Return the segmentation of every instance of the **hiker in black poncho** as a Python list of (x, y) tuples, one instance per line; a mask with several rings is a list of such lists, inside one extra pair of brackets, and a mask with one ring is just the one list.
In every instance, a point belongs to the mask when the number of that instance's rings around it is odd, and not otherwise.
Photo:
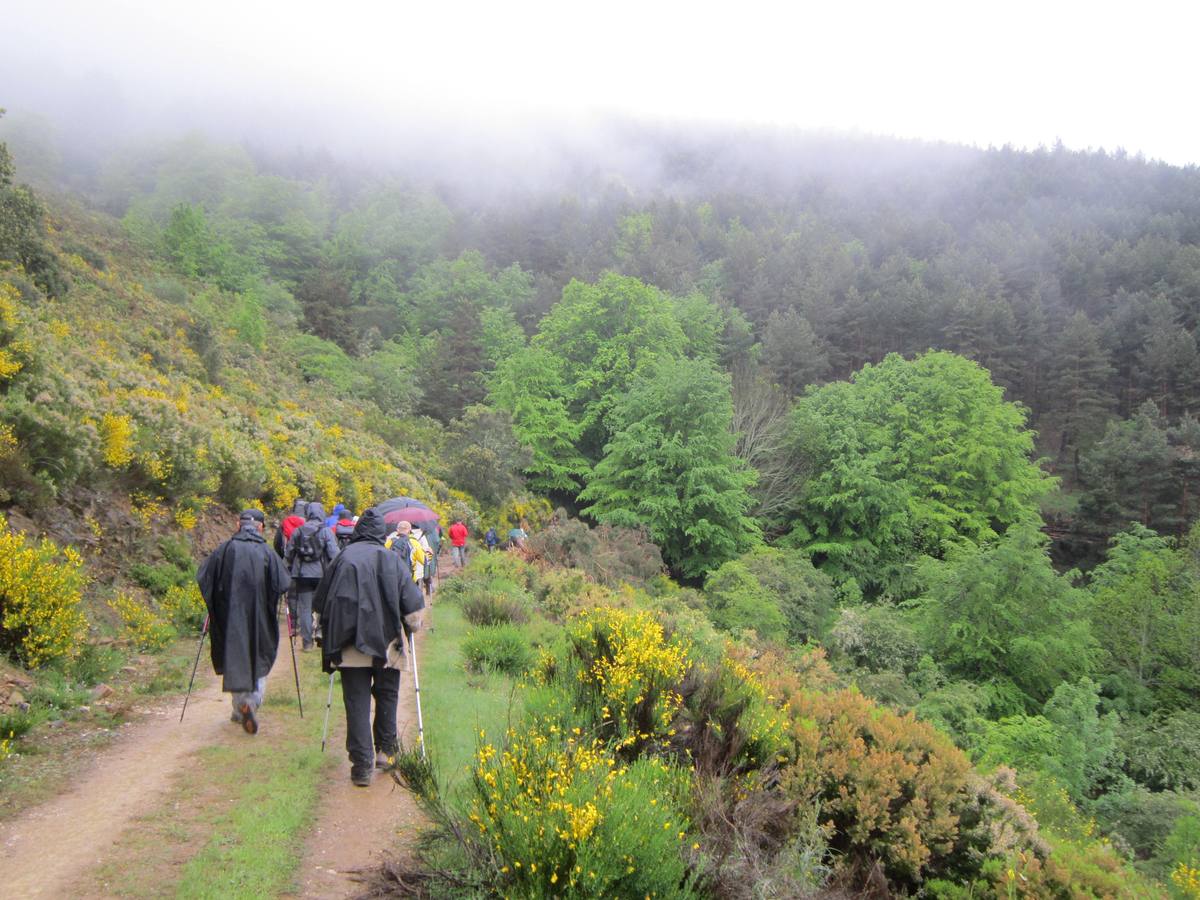
[(233, 721), (240, 723), (249, 734), (258, 733), (256, 712), (262, 702), (267, 676), (276, 657), (279, 639), (277, 608), (280, 595), (289, 587), (291, 580), (282, 562), (263, 538), (264, 514), (258, 509), (247, 509), (240, 514), (238, 532), (214, 551), (198, 569), (197, 580), (209, 614), (211, 658), (215, 672), (223, 676), (222, 690), (233, 694)]
[[(384, 543), (388, 530), (380, 513), (372, 507), (361, 515), (347, 547), (335, 558), (319, 584), (314, 599), (324, 636), (322, 657), (324, 672), (340, 671), (347, 726), (346, 747), (352, 764), (351, 777), (355, 785), (369, 786), (374, 766), (382, 767), (397, 748), (396, 720), (404, 635), (418, 630), (425, 599), (400, 557), (385, 548)], [(374, 723), (371, 719), (371, 697), (375, 702)]]

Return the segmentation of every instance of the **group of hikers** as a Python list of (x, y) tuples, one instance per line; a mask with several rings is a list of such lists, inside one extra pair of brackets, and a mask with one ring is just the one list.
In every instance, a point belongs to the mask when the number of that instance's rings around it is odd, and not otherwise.
[[(321, 503), (297, 501), (290, 515), (282, 520), (271, 548), (265, 539), (265, 513), (253, 507), (240, 513), (237, 531), (201, 564), (196, 577), (209, 614), (207, 622), (213, 668), (223, 679), (222, 690), (232, 695), (232, 720), (255, 735), (267, 677), (279, 649), (279, 599), (286, 594), (290, 638), (300, 634), (303, 652), (321, 647), (323, 672), (340, 674), (347, 727), (346, 746), (351, 762), (351, 781), (358, 786), (370, 785), (375, 768), (383, 768), (398, 749), (396, 716), (402, 664), (432, 594), (442, 534), (436, 523), (428, 529), (401, 519), (392, 531), (376, 507), (355, 516), (340, 503), (328, 518)], [(448, 531), (456, 564), (466, 564), (468, 530), (456, 519)]]

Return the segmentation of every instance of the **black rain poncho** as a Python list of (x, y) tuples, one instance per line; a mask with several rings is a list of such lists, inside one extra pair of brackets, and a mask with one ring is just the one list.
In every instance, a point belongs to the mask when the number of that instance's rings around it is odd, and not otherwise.
[(279, 639), (277, 608), (280, 594), (287, 590), (291, 580), (283, 564), (253, 524), (248, 524), (213, 552), (198, 569), (197, 580), (208, 611), (212, 662), (215, 672), (223, 676), (223, 692), (247, 692), (255, 690), (257, 679), (268, 675), (276, 656)]
[(388, 644), (403, 633), (403, 617), (424, 608), (424, 598), (399, 556), (385, 548), (384, 544), (388, 530), (381, 515), (373, 508), (364, 512), (357, 523), (349, 545), (335, 558), (317, 588), (312, 607), (320, 614), (323, 636), (323, 667), (328, 673), (341, 664), (341, 648), (351, 644), (381, 665), (386, 661)]

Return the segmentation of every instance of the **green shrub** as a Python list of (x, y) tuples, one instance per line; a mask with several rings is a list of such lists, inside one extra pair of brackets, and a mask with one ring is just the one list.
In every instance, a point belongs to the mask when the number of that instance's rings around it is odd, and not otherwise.
[(129, 571), (130, 576), (136, 583), (150, 591), (155, 597), (164, 597), (171, 588), (182, 587), (192, 581), (192, 573), (180, 568), (169, 562), (155, 564), (137, 563), (132, 566)]
[(508, 623), (513, 624), (524, 624), (529, 618), (527, 595), (518, 585), (511, 582), (495, 580), (489, 582), (488, 590), (474, 590), (462, 598), (461, 603), (463, 615), (473, 626), (490, 626)]
[(533, 662), (533, 651), (524, 633), (511, 623), (481, 627), (469, 634), (463, 642), (462, 648), (468, 667), (477, 672), (492, 671), (515, 675), (526, 671)]

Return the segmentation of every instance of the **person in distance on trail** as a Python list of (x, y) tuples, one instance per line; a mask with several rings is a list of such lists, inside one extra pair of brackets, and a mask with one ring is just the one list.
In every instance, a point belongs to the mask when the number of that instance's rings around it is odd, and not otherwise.
[(239, 528), (232, 538), (221, 544), (200, 566), (196, 578), (209, 614), (210, 648), (214, 671), (223, 676), (222, 690), (232, 694), (233, 718), (248, 734), (257, 734), (258, 728), (256, 713), (262, 702), (268, 674), (275, 660), (279, 640), (277, 606), (280, 594), (288, 589), (291, 579), (282, 562), (267, 544), (263, 535), (265, 516), (259, 509), (246, 509), (239, 516)]
[[(381, 514), (372, 507), (361, 514), (348, 547), (335, 559), (318, 586), (314, 602), (319, 613), (323, 633), (322, 664), (325, 672), (340, 671), (347, 726), (346, 748), (351, 762), (351, 781), (358, 786), (370, 785), (374, 767), (383, 767), (398, 748), (396, 720), (404, 636), (419, 630), (424, 600), (401, 556), (384, 547), (387, 530)], [(371, 718), (372, 697), (375, 705), (374, 722)]]
[(325, 524), (324, 506), (317, 502), (307, 504), (305, 523), (293, 531), (288, 541), (285, 554), (290, 573), (296, 584), (297, 606), (297, 617), (302, 638), (302, 650), (307, 651), (313, 650), (313, 595), (327, 567), (338, 554), (338, 548), (332, 532)]
[(488, 529), (484, 538), (487, 550), (490, 552), (494, 551), (499, 542), (499, 538), (494, 526)]
[(432, 589), (432, 578), (434, 570), (435, 560), (434, 553), (427, 536), (423, 529), (418, 525), (412, 525), (410, 538), (419, 545), (423, 559), (422, 571), (419, 575), (414, 571), (414, 579), (427, 597), (431, 599)]
[[(275, 551), (281, 559), (285, 558), (287, 543), (294, 530), (305, 523), (305, 513), (309, 502), (298, 498), (294, 503), (292, 512), (280, 522), (275, 534), (273, 544)], [(287, 604), (289, 619), (289, 637), (294, 637), (297, 633), (297, 608), (296, 585), (294, 581), (287, 591)]]
[(468, 530), (464, 523), (459, 518), (449, 528), (449, 535), (452, 545), (452, 558), (456, 565), (462, 566), (466, 565)]

